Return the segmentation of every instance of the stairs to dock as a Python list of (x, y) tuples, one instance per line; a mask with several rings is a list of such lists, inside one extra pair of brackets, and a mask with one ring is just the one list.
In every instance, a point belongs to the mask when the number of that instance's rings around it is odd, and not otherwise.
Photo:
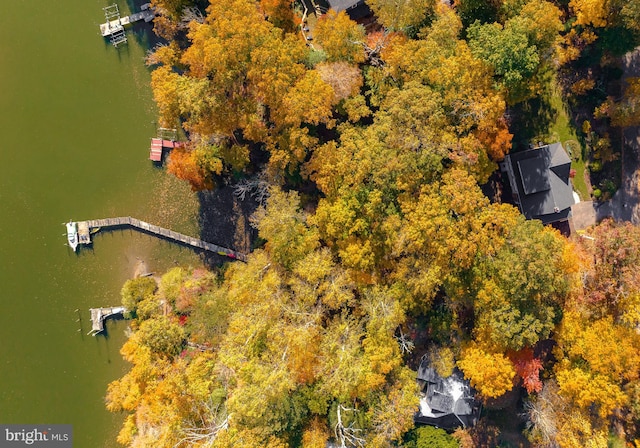
[(155, 13), (151, 7), (150, 3), (146, 3), (141, 7), (141, 11), (127, 16), (121, 17), (119, 9), (116, 4), (103, 8), (106, 22), (100, 25), (100, 32), (103, 37), (107, 37), (116, 48), (119, 45), (127, 42), (124, 26), (142, 20), (148, 23), (155, 17)]

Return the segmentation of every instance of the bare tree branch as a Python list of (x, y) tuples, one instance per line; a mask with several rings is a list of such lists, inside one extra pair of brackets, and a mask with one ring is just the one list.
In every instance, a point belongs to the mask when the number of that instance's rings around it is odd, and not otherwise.
[(243, 179), (234, 186), (234, 193), (240, 200), (244, 201), (249, 193), (260, 205), (265, 205), (269, 195), (269, 183), (266, 178), (266, 174), (263, 172), (254, 177), (247, 179)]
[(342, 419), (342, 411), (347, 412), (357, 412), (357, 410), (353, 408), (346, 408), (340, 403), (337, 408), (337, 422), (334, 428), (334, 433), (338, 442), (340, 443), (339, 448), (345, 448), (352, 447), (361, 448), (365, 448), (365, 440), (361, 435), (363, 429), (354, 428), (354, 421), (347, 426), (344, 426)]
[(185, 422), (184, 428), (182, 430), (182, 438), (173, 447), (178, 448), (182, 446), (190, 446), (197, 443), (200, 447), (211, 447), (220, 432), (228, 428), (231, 415), (226, 414), (226, 412), (220, 404), (214, 404), (210, 399), (203, 407), (198, 410), (195, 418)]

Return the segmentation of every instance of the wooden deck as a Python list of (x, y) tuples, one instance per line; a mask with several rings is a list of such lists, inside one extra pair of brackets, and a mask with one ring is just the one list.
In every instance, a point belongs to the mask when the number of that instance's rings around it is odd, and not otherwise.
[(84, 221), (78, 223), (78, 238), (79, 244), (90, 244), (91, 240), (90, 239), (90, 230), (88, 224)]
[(104, 331), (104, 320), (109, 317), (118, 314), (122, 314), (127, 310), (121, 306), (120, 307), (116, 307), (100, 308), (90, 309), (92, 325), (92, 329), (88, 334), (93, 336)]
[[(118, 217), (112, 218), (82, 221), (78, 221), (78, 229), (88, 228), (90, 234), (92, 230), (117, 227), (132, 227), (147, 233), (185, 244), (195, 248), (201, 249), (234, 259), (246, 261), (245, 254), (192, 237), (167, 229), (130, 217)], [(85, 239), (81, 238), (80, 241), (83, 244), (90, 244)]]

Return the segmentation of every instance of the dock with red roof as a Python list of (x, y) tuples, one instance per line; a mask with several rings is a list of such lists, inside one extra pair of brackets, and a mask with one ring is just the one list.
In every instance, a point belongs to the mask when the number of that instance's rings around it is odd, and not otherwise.
[(152, 138), (151, 140), (150, 155), (149, 159), (155, 162), (162, 162), (163, 149), (162, 140), (157, 138)]
[(151, 138), (150, 153), (149, 159), (152, 161), (161, 163), (164, 150), (170, 150), (176, 148), (182, 148), (185, 146), (185, 142), (176, 141), (177, 130), (173, 129), (168, 129), (160, 128), (158, 133), (159, 137), (155, 138)]

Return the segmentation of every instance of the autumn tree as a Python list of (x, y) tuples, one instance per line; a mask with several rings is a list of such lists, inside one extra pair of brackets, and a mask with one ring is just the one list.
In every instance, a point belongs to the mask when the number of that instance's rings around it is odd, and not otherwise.
[(167, 15), (175, 20), (179, 20), (183, 9), (194, 5), (194, 0), (152, 0), (152, 6), (163, 11)]
[[(211, 0), (206, 17), (179, 23), (168, 11), (158, 22), (169, 34), (184, 30), (186, 34), (148, 56), (154, 67), (152, 86), (163, 126), (182, 126), (188, 136), (187, 148), (174, 149), (167, 169), (197, 189), (211, 188), (221, 176), (261, 167), (250, 165), (267, 154), (268, 195), (251, 220), (261, 237), (249, 259), (211, 271), (176, 267), (163, 276), (157, 289), (149, 280), (134, 280), (123, 287), (123, 300), (136, 314), (131, 335), (121, 351), (132, 369), (108, 387), (107, 408), (126, 414), (119, 440), (129, 446), (270, 447), (344, 445), (381, 447), (456, 443), (438, 432), (417, 430), (415, 440), (406, 440), (418, 403), (418, 385), (404, 358), (413, 343), (405, 330), (417, 320), (434, 345), (428, 357), (444, 377), (457, 365), (483, 398), (501, 397), (520, 380), (530, 395), (531, 440), (563, 447), (601, 446), (612, 423), (635, 435), (640, 406), (640, 344), (636, 329), (640, 322), (639, 245), (635, 228), (606, 221), (572, 244), (553, 229), (526, 220), (512, 205), (491, 203), (478, 186), (487, 180), (512, 147), (506, 106), (535, 95), (553, 62), (579, 55), (566, 47), (557, 53), (559, 33), (586, 48), (613, 26), (633, 28), (634, 2), (553, 2), (542, 0), (456, 1), (453, 8), (433, 0), (370, 1), (384, 30), (369, 33), (342, 13), (330, 12), (318, 20), (310, 48), (295, 30), (296, 19), (289, 0)], [(633, 79), (626, 98), (602, 108), (617, 124), (633, 123), (635, 83)], [(555, 341), (554, 359), (536, 359), (533, 348)], [(583, 15), (564, 27), (561, 20), (573, 11)], [(476, 443), (492, 445), (495, 437), (479, 438)]]
[(627, 404), (628, 398), (622, 385), (637, 382), (640, 365), (640, 339), (635, 331), (616, 323), (609, 317), (596, 320), (590, 319), (577, 308), (566, 310), (558, 339), (559, 343), (557, 354), (562, 361), (556, 366), (556, 375), (561, 394), (582, 410), (592, 410), (600, 419), (605, 419), (618, 409)]
[(135, 314), (140, 303), (144, 301), (149, 301), (154, 299), (154, 293), (157, 289), (157, 285), (154, 279), (149, 277), (140, 277), (127, 281), (122, 288), (121, 293), (122, 304), (130, 314)]
[(349, 64), (345, 62), (337, 62), (333, 63), (320, 63), (315, 67), (323, 81), (332, 87), (334, 94), (334, 103), (344, 100), (358, 93), (363, 84), (362, 74), (357, 66)]
[(178, 178), (187, 181), (191, 186), (192, 190), (199, 191), (213, 188), (214, 186), (211, 172), (207, 170), (197, 162), (197, 154), (191, 150), (183, 148), (177, 148), (172, 151), (167, 168), (167, 170)]
[(299, 260), (307, 254), (317, 248), (319, 244), (317, 230), (308, 226), (305, 214), (300, 210), (299, 198), (296, 192), (285, 193), (274, 186), (270, 191), (266, 206), (259, 209), (253, 217), (254, 222), (259, 230), (259, 236), (267, 241), (267, 247), (273, 258), (286, 267), (291, 268)]
[(492, 0), (488, 1), (478, 0), (455, 0), (454, 4), (457, 12), (463, 23), (465, 28), (477, 21), (481, 23), (490, 23), (495, 22), (498, 16), (499, 9), (501, 5), (499, 0)]
[(585, 252), (593, 257), (593, 264), (589, 265), (585, 273), (585, 299), (592, 304), (591, 311), (601, 316), (611, 315), (618, 321), (632, 327), (640, 322), (638, 318), (637, 305), (640, 293), (640, 284), (637, 274), (640, 263), (639, 253), (640, 247), (640, 234), (637, 228), (629, 224), (617, 224), (610, 220), (606, 220), (594, 229), (593, 236), (594, 240), (583, 239), (582, 243)]
[(436, 2), (432, 0), (404, 0), (400, 2), (391, 2), (387, 0), (370, 0), (367, 4), (374, 13), (378, 20), (387, 30), (394, 31), (403, 31), (409, 34), (416, 34), (419, 28), (433, 12)]
[(295, 17), (292, 3), (292, 0), (261, 0), (260, 5), (266, 18), (277, 27), (282, 29), (287, 32), (295, 32), (297, 23), (300, 21)]
[(149, 348), (153, 353), (169, 357), (178, 355), (182, 348), (185, 338), (184, 330), (176, 323), (164, 316), (148, 319), (142, 322), (138, 333), (140, 338), (140, 343)]
[[(278, 25), (288, 28), (285, 11), (291, 11), (286, 2), (264, 2), (259, 5), (250, 0), (235, 0), (231, 3), (218, 1), (211, 2), (204, 22), (191, 21), (188, 34), (189, 44), (186, 49), (171, 57), (164, 50), (156, 58), (163, 64), (152, 73), (152, 86), (163, 124), (175, 126), (180, 122), (191, 137), (194, 154), (178, 156), (174, 172), (191, 181), (195, 189), (211, 188), (212, 183), (206, 178), (229, 166), (236, 170), (242, 170), (248, 161), (247, 145), (253, 142), (264, 145), (271, 154), (271, 164), (277, 172), (297, 166), (317, 143), (307, 127), (329, 122), (335, 102), (335, 94), (331, 86), (323, 81), (317, 72), (305, 68), (307, 49), (297, 35), (284, 32)], [(342, 22), (353, 28), (346, 17), (337, 18), (339, 31)], [(337, 35), (334, 31), (328, 31), (329, 41)], [(343, 38), (356, 37), (350, 30)]]
[[(492, 168), (486, 159), (489, 153), (494, 160), (500, 160), (510, 149), (510, 137), (503, 119), (505, 108), (504, 98), (493, 86), (490, 67), (474, 56), (466, 42), (459, 39), (458, 35), (462, 27), (460, 20), (450, 8), (440, 10), (431, 26), (424, 30), (425, 39), (407, 40), (397, 36), (382, 50), (381, 55), (385, 63), (383, 74), (389, 76), (381, 79), (375, 89), (370, 93), (375, 101), (381, 101), (396, 83), (418, 82), (438, 92), (442, 98), (436, 100), (447, 113), (438, 117), (445, 121), (442, 140), (448, 137), (450, 150), (458, 147), (462, 150), (459, 156), (460, 162), (467, 164), (482, 183)], [(412, 54), (412, 58), (406, 58), (405, 54)], [(394, 101), (389, 96), (388, 101)]]
[(509, 230), (505, 243), (494, 256), (481, 259), (476, 268), (478, 289), (475, 302), (476, 322), (475, 329), (476, 337), (501, 350), (508, 348), (519, 350), (548, 337), (559, 321), (560, 311), (570, 290), (571, 274), (565, 262), (565, 241), (556, 231), (542, 227), (538, 221), (528, 221), (520, 220), (519, 224)]
[[(131, 413), (119, 439), (132, 446), (149, 443), (153, 434), (157, 435), (156, 446), (173, 446), (179, 443), (205, 441), (213, 446), (286, 446), (298, 432), (310, 441), (327, 440), (326, 427), (334, 438), (349, 437), (353, 423), (358, 429), (357, 435), (367, 446), (384, 447), (391, 441), (399, 442), (413, 424), (413, 415), (419, 400), (414, 373), (404, 365), (395, 332), (405, 319), (397, 291), (386, 287), (358, 287), (335, 261), (329, 250), (310, 243), (303, 251), (287, 255), (287, 250), (306, 246), (300, 243), (287, 249), (279, 243), (313, 233), (299, 210), (296, 196), (273, 190), (264, 210), (258, 214), (256, 221), (270, 245), (253, 253), (246, 264), (234, 264), (227, 269), (221, 284), (197, 270), (175, 269), (163, 277), (156, 299), (164, 298), (168, 306), (167, 315), (143, 319), (123, 349), (123, 354), (135, 364), (129, 375), (111, 385), (108, 397), (109, 409)], [(176, 322), (175, 312), (180, 312), (187, 322), (183, 327)]]
[(604, 106), (606, 113), (611, 119), (612, 125), (620, 127), (625, 127), (636, 126), (640, 124), (640, 78), (627, 78), (626, 85), (621, 99), (616, 101), (612, 98), (608, 99)]
[(526, 88), (526, 82), (530, 80), (538, 68), (540, 60), (536, 45), (531, 45), (525, 31), (520, 23), (511, 21), (503, 26), (497, 23), (485, 24), (475, 23), (468, 28), (469, 44), (475, 56), (487, 62), (493, 69), (498, 82), (512, 95)]
[(534, 357), (533, 350), (530, 348), (525, 348), (518, 352), (513, 353), (510, 357), (514, 365), (515, 370), (518, 376), (522, 379), (524, 388), (526, 389), (529, 394), (542, 391), (543, 384), (540, 378), (540, 372), (543, 368), (542, 362), (537, 358)]
[(500, 396), (509, 391), (513, 388), (513, 381), (515, 374), (511, 361), (500, 353), (490, 353), (475, 345), (472, 345), (463, 349), (461, 358), (458, 362), (458, 366), (462, 371), (473, 387), (485, 398), (495, 398)]
[(517, 20), (526, 32), (530, 43), (535, 46), (542, 61), (550, 62), (555, 55), (556, 48), (561, 39), (560, 33), (564, 28), (561, 18), (563, 13), (554, 3), (543, 0), (528, 0), (521, 8), (516, 16), (511, 18), (511, 20)]
[(326, 54), (328, 62), (334, 62), (343, 61), (349, 63), (359, 63), (363, 62), (365, 57), (363, 45), (365, 37), (364, 28), (351, 20), (345, 11), (337, 12), (331, 10), (321, 17), (318, 22), (315, 29), (315, 38)]
[(640, 9), (635, 1), (628, 2), (619, 0), (604, 1), (606, 0), (571, 0), (569, 4), (575, 14), (577, 25), (590, 26), (597, 28), (624, 26), (636, 32), (640, 30), (638, 18), (640, 18)]
[(540, 393), (525, 403), (525, 408), (528, 419), (528, 429), (526, 434), (530, 441), (538, 446), (558, 446), (562, 448), (573, 448), (584, 447), (603, 448), (608, 446), (606, 428), (591, 419), (589, 415), (583, 411), (572, 407), (570, 403), (559, 394), (558, 386), (554, 380), (548, 380)]
[(443, 175), (442, 181), (424, 189), (417, 200), (408, 200), (402, 204), (405, 218), (401, 228), (394, 235), (392, 254), (396, 257), (392, 278), (395, 284), (407, 293), (405, 306), (409, 309), (421, 310), (428, 309), (432, 300), (441, 289), (454, 301), (466, 301), (470, 285), (461, 280), (466, 278), (479, 258), (484, 253), (494, 255), (504, 242), (505, 234), (519, 219), (517, 211), (513, 208), (491, 205), (470, 176), (459, 169)]
[(180, 111), (180, 107), (177, 98), (178, 85), (180, 78), (178, 74), (173, 72), (169, 66), (161, 66), (152, 72), (151, 79), (151, 85), (153, 92), (155, 101), (158, 106), (161, 126), (171, 127), (178, 122)]

